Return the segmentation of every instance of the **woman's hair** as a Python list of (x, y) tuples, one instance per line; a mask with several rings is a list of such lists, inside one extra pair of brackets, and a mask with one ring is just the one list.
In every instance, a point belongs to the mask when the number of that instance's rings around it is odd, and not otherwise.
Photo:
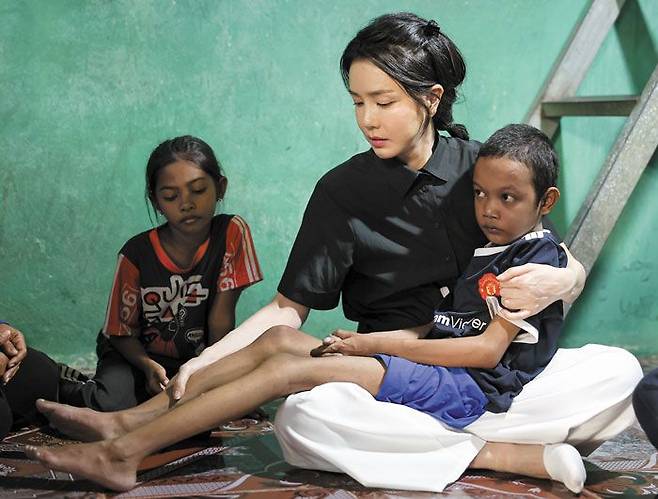
[(187, 135), (166, 140), (157, 146), (152, 152), (147, 163), (145, 197), (157, 214), (156, 198), (155, 194), (159, 173), (164, 167), (177, 161), (190, 161), (199, 167), (213, 179), (217, 189), (224, 175), (221, 166), (212, 149), (207, 143), (196, 137)]
[[(444, 87), (444, 92), (435, 115), (431, 118), (436, 129), (448, 131), (452, 136), (468, 140), (468, 132), (464, 125), (453, 123), (452, 108), (457, 96), (457, 87), (464, 81), (466, 70), (465, 63), (458, 48), (433, 20), (426, 20), (412, 13), (394, 13), (381, 16), (373, 20), (365, 27), (359, 31), (346, 47), (340, 60), (341, 74), (345, 84), (349, 89), (349, 70), (354, 60), (365, 59), (372, 63), (401, 85), (411, 98), (427, 109), (421, 97), (430, 95), (431, 87), (437, 83)], [(429, 123), (430, 114), (428, 109), (423, 128)]]

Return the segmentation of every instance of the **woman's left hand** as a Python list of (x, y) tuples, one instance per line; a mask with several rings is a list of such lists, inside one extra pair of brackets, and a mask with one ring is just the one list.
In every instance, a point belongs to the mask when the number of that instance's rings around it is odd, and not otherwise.
[(323, 344), (311, 352), (312, 356), (338, 355), (359, 356), (368, 356), (373, 354), (373, 338), (369, 338), (367, 334), (359, 334), (351, 331), (339, 330), (334, 331), (331, 335), (323, 340)]
[(548, 265), (530, 263), (510, 268), (497, 277), (500, 284), (501, 302), (504, 308), (499, 315), (508, 320), (515, 320), (524, 319), (538, 313), (570, 291), (575, 286), (573, 273), (569, 269), (563, 268), (558, 268)]

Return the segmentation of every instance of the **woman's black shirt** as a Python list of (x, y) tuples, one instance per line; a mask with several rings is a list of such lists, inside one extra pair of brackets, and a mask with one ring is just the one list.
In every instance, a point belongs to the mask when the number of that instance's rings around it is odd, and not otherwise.
[(313, 309), (331, 309), (337, 306), (341, 293), (345, 317), (359, 323), (359, 331), (391, 330), (425, 324), (433, 319), (433, 311), (442, 300), (441, 287), (451, 286), (470, 261), (474, 249), (487, 242), (475, 221), (471, 172), (481, 143), (439, 136), (432, 155), (427, 164), (418, 172), (409, 169), (396, 159), (382, 160), (371, 150), (357, 155), (328, 172), (319, 180), (310, 199), (278, 289), (286, 297)]

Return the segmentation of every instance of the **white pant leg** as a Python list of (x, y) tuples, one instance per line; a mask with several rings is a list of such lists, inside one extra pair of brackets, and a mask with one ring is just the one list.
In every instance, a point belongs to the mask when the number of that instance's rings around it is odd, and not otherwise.
[(641, 367), (633, 355), (620, 348), (592, 344), (576, 349), (559, 349), (545, 370), (536, 378), (525, 386), (506, 413), (487, 413), (467, 427), (469, 431), (488, 441), (526, 443), (548, 443), (565, 442), (590, 450), (632, 425), (635, 420), (631, 399), (633, 390), (643, 375)]
[(456, 480), (485, 444), (483, 440), (469, 433), (448, 429), (431, 416), (402, 405), (377, 401), (364, 389), (354, 383), (328, 383), (305, 392), (290, 396), (278, 410), (275, 421), (275, 432), (287, 462), (297, 467), (347, 473), (365, 486), (397, 489), (441, 491), (447, 485)]
[(599, 345), (587, 345), (577, 349), (560, 349), (544, 371), (517, 396), (508, 412), (501, 414), (487, 413), (466, 428), (465, 432), (449, 429), (430, 416), (404, 406), (376, 401), (367, 391), (351, 383), (330, 383), (290, 397), (279, 409), (275, 422), (276, 434), (287, 462), (305, 468), (345, 472), (366, 486), (412, 490), (440, 491), (462, 474), (487, 440), (524, 443), (552, 443), (565, 441), (584, 448), (593, 447), (629, 427), (635, 420), (631, 405), (631, 393), (643, 375), (639, 363), (630, 353), (618, 348)]

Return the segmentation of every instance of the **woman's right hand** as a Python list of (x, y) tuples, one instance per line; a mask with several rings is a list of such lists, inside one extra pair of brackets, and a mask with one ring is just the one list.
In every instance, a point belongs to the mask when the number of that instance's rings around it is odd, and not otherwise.
[(183, 364), (179, 369), (176, 375), (172, 378), (167, 386), (167, 390), (169, 391), (171, 399), (177, 401), (181, 399), (185, 393), (186, 385), (190, 377), (203, 366), (199, 360), (199, 357), (195, 357)]
[(240, 326), (230, 332), (219, 341), (208, 347), (197, 357), (191, 359), (181, 366), (178, 372), (172, 379), (166, 388), (174, 402), (180, 400), (184, 395), (189, 378), (199, 370), (216, 362), (235, 352), (240, 350), (250, 344), (272, 326), (283, 325), (299, 329), (308, 315), (310, 309), (288, 298), (278, 292), (272, 301), (243, 322)]

